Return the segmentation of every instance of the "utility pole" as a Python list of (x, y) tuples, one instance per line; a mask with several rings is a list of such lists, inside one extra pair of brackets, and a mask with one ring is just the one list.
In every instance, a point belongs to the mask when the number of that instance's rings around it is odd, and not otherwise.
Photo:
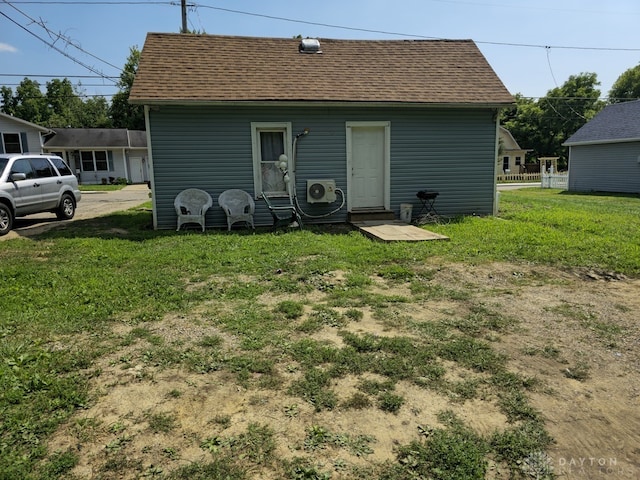
[(187, 33), (187, 15), (186, 4), (186, 0), (181, 0), (182, 21), (182, 26), (181, 33)]

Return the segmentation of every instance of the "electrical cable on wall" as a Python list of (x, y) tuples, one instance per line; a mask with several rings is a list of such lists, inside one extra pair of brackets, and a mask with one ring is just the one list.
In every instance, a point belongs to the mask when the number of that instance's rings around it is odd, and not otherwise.
[[(295, 208), (305, 217), (315, 219), (319, 219), (328, 217), (336, 213), (342, 209), (346, 202), (346, 197), (342, 189), (336, 188), (335, 191), (341, 194), (342, 201), (339, 207), (327, 213), (319, 215), (312, 215), (305, 212), (301, 207), (298, 201), (297, 191), (294, 185), (292, 197), (294, 198), (292, 199), (295, 204)], [(298, 139), (302, 136), (306, 136), (311, 132), (306, 127), (302, 132), (296, 135), (293, 142), (291, 165), (290, 165), (293, 178), (295, 179), (295, 172), (297, 156), (297, 145)], [(283, 175), (288, 176), (288, 172), (285, 171)]]

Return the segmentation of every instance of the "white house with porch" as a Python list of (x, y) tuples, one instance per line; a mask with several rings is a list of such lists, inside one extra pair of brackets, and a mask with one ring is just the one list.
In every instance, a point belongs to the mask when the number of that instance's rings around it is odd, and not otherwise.
[(532, 150), (528, 149), (522, 149), (510, 132), (505, 127), (499, 126), (499, 144), (498, 167), (498, 174), (518, 174), (526, 172), (524, 170), (526, 154)]
[(145, 131), (135, 131), (124, 129), (98, 128), (55, 128), (53, 136), (47, 139), (44, 145), (44, 152), (58, 154), (67, 162), (76, 174), (81, 184), (102, 184), (123, 182), (130, 183), (143, 183), (149, 181), (147, 144)]

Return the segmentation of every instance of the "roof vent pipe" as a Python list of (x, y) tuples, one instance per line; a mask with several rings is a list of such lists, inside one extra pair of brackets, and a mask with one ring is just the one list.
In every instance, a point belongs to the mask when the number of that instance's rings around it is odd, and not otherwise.
[(299, 45), (299, 52), (302, 53), (316, 54), (323, 53), (320, 49), (320, 42), (318, 39), (306, 38), (302, 39)]

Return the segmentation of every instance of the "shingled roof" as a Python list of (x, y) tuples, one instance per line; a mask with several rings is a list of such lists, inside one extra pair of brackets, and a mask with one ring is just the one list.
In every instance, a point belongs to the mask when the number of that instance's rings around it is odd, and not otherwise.
[(514, 100), (472, 40), (348, 40), (320, 39), (321, 53), (308, 54), (299, 52), (300, 39), (264, 38), (209, 35), (148, 33), (142, 52), (138, 70), (129, 98), (130, 102), (138, 104), (178, 104), (236, 102), (254, 103), (271, 102), (313, 102), (342, 103), (346, 102), (505, 106)]
[(146, 148), (146, 131), (109, 128), (54, 128), (55, 135), (46, 141), (47, 148), (125, 148)]
[(593, 118), (572, 135), (563, 145), (567, 146), (606, 143), (612, 143), (634, 141), (640, 141), (640, 100), (610, 105), (606, 107)]

